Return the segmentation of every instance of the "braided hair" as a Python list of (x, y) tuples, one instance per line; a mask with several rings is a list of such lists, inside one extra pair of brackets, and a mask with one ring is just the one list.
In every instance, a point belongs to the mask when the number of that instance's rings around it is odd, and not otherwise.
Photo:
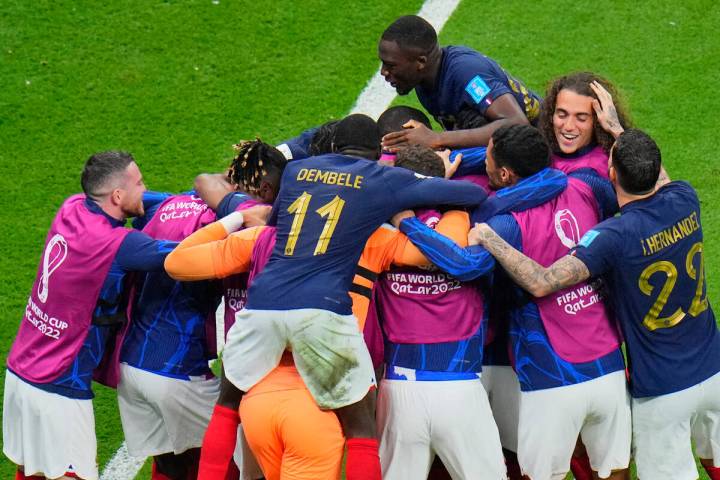
[(237, 154), (233, 159), (228, 172), (228, 179), (231, 184), (241, 187), (247, 194), (258, 194), (263, 179), (267, 176), (274, 173), (281, 175), (287, 162), (283, 154), (273, 146), (265, 143), (256, 137), (255, 141), (243, 141), (233, 146)]

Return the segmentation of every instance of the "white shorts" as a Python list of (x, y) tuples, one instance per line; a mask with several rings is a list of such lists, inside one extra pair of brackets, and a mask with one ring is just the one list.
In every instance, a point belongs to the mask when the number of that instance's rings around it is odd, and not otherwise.
[[(592, 380), (572, 385), (521, 393), (518, 446), (518, 460), (523, 473), (534, 479), (564, 479), (570, 467), (571, 458), (579, 435), (586, 448), (592, 469), (597, 472), (600, 478), (606, 478), (615, 470), (628, 468), (630, 459), (631, 435), (631, 412), (624, 371), (617, 371)], [(643, 477), (651, 480), (655, 477)]]
[(513, 452), (517, 452), (520, 393), (520, 385), (515, 372), (511, 366), (483, 366), (481, 381), (487, 393), (492, 413), (499, 431), (502, 447)]
[(384, 479), (389, 480), (426, 478), (436, 453), (454, 479), (480, 479), (494, 480), (506, 478), (506, 469), (497, 428), (493, 419), (489, 404), (480, 380), (440, 381), (411, 381), (382, 379), (377, 404), (377, 422), (380, 439), (379, 453)]
[(316, 309), (305, 309), (281, 311), (255, 310), (244, 309), (236, 314), (236, 320), (229, 332), (223, 355), (223, 363), (226, 377), (240, 390), (246, 392), (277, 366), (284, 351), (291, 349), (297, 369), (319, 407), (323, 409), (336, 409), (358, 402), (366, 396), (371, 386), (376, 384), (372, 361), (355, 317), (351, 315), (344, 316), (328, 311)]
[(121, 420), (129, 454), (136, 457), (146, 457), (169, 453), (180, 454), (187, 450), (200, 447), (219, 393), (219, 379), (215, 378), (189, 381), (171, 378), (145, 371), (125, 364), (121, 364), (121, 378), (118, 387), (118, 400)]
[(238, 467), (240, 473), (239, 478), (241, 480), (256, 480), (264, 478), (262, 471), (257, 461), (248, 444), (243, 431), (242, 422), (238, 425), (236, 446), (233, 457), (234, 461)]
[(696, 385), (678, 392), (654, 397), (634, 398), (632, 402), (634, 455), (639, 478), (658, 480), (671, 479), (675, 480), (694, 479), (698, 478), (698, 473), (692, 450), (691, 439), (695, 443), (696, 453), (702, 459), (712, 459), (715, 466), (720, 466), (720, 372), (712, 377)]
[(69, 471), (84, 480), (98, 480), (98, 467), (96, 462), (97, 446), (92, 400), (74, 399), (39, 389), (25, 382), (10, 371), (6, 371), (3, 411), (3, 452), (12, 462), (23, 467), (26, 475), (43, 475), (49, 478), (59, 478)]

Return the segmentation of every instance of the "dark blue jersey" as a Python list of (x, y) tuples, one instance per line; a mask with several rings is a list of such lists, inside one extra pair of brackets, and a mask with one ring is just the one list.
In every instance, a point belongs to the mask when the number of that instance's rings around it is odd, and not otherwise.
[(623, 205), (620, 216), (608, 219), (587, 232), (572, 253), (587, 266), (592, 276), (602, 276), (608, 284), (616, 316), (620, 322), (626, 343), (631, 377), (630, 387), (633, 397), (656, 396), (675, 392), (697, 384), (720, 371), (720, 337), (713, 312), (706, 297), (703, 239), (698, 198), (691, 186), (684, 182), (673, 182), (659, 189), (653, 196)]
[(534, 122), (539, 115), (540, 97), (529, 89), (521, 82), (508, 74), (493, 60), (469, 48), (461, 46), (447, 46), (442, 49), (442, 59), (434, 87), (430, 89), (425, 89), (419, 86), (415, 89), (418, 99), (428, 112), (447, 130), (469, 128), (458, 119), (469, 109), (483, 116), (492, 103), (502, 95), (509, 94), (513, 96), (530, 122)]
[[(93, 398), (91, 386), (93, 372), (103, 357), (107, 344), (124, 322), (127, 305), (127, 274), (137, 271), (162, 271), (165, 258), (178, 243), (156, 240), (141, 232), (133, 231), (128, 234), (120, 245), (103, 285), (93, 316), (93, 322), (82, 347), (72, 365), (54, 381), (48, 384), (32, 384), (39, 388), (68, 397), (86, 399)], [(91, 212), (106, 216), (113, 226), (121, 226), (125, 223), (105, 214), (96, 203), (88, 200), (86, 204)]]
[(310, 157), (310, 149), (315, 133), (320, 129), (320, 125), (304, 131), (299, 135), (283, 142), (277, 147), (288, 160), (298, 160)]
[(238, 206), (252, 199), (251, 197), (245, 193), (241, 192), (231, 192), (224, 197), (219, 204), (216, 210), (217, 219), (222, 218), (236, 211)]
[(364, 159), (334, 154), (329, 154), (289, 163), (284, 171), (279, 194), (274, 206), (270, 224), (275, 220), (277, 228), (277, 242), (266, 267), (254, 281), (249, 291), (247, 309), (281, 310), (313, 308), (328, 310), (341, 314), (351, 314), (351, 301), (348, 293), (360, 254), (367, 240), (374, 230), (394, 214), (405, 209), (423, 206), (446, 205), (475, 206), (487, 198), (484, 189), (468, 182), (455, 182), (437, 178), (427, 178), (404, 169), (388, 168)]

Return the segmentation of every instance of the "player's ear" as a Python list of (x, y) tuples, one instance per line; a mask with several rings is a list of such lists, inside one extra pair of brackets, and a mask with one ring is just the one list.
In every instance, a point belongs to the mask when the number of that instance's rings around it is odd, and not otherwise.
[(425, 55), (421, 55), (416, 58), (417, 69), (419, 70), (423, 70), (427, 67), (428, 57)]
[(275, 189), (273, 185), (266, 181), (262, 180), (259, 187), (257, 196), (264, 202), (267, 203), (273, 203), (276, 195)]

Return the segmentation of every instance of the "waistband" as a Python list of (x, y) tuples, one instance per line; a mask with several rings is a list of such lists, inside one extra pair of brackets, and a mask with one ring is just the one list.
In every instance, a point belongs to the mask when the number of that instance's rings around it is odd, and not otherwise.
[(447, 381), (470, 380), (476, 380), (481, 378), (481, 372), (453, 372), (433, 371), (414, 369), (396, 366), (388, 365), (385, 374), (385, 379), (392, 380), (417, 381)]

